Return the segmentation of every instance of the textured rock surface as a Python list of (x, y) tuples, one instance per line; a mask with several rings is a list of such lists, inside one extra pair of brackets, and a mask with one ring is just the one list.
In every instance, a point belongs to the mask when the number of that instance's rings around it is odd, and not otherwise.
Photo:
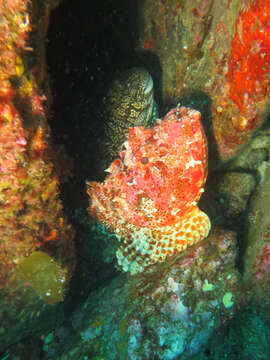
[(254, 305), (250, 305), (242, 309), (242, 310), (235, 319), (231, 322), (230, 326), (225, 328), (217, 333), (210, 342), (204, 352), (192, 357), (192, 360), (215, 360), (226, 359), (235, 360), (268, 359), (270, 356), (269, 331), (269, 314), (263, 315), (261, 309), (256, 308)]
[(256, 183), (254, 176), (250, 173), (240, 172), (234, 171), (236, 172), (228, 172), (224, 173), (216, 179), (217, 181), (216, 192), (214, 196), (218, 199), (220, 207), (222, 207), (223, 213), (225, 217), (233, 220), (237, 218), (245, 212), (248, 206), (248, 202), (255, 187)]
[(248, 213), (248, 220), (246, 226), (246, 231), (247, 235), (245, 243), (245, 253), (243, 254), (244, 274), (245, 283), (255, 292), (257, 300), (260, 304), (269, 306), (269, 299), (268, 295), (270, 290), (270, 219), (269, 215), (270, 211), (270, 164), (265, 162), (260, 166), (264, 168), (264, 176), (251, 201)]
[[(46, 1), (35, 3), (20, 0), (0, 2), (0, 50), (1, 54), (0, 73), (0, 239), (0, 350), (39, 326), (46, 327), (51, 324), (57, 310), (43, 302), (40, 297), (52, 304), (62, 299), (74, 266), (74, 257), (72, 237), (72, 230), (64, 217), (58, 189), (59, 183), (52, 159), (52, 149), (49, 142), (50, 133), (47, 121), (47, 107), (49, 103), (46, 97), (47, 81), (45, 70), (45, 56), (43, 40), (46, 32), (50, 10), (55, 2)], [(35, 253), (39, 248), (46, 254), (46, 265), (43, 270), (53, 261), (56, 267), (50, 274), (42, 271), (39, 261), (27, 261), (29, 254)], [(58, 270), (62, 273), (61, 280), (62, 287), (57, 296), (52, 295)], [(32, 286), (34, 281), (43, 283), (43, 289)], [(28, 268), (28, 279), (19, 265), (23, 262), (24, 269)], [(42, 278), (38, 279), (39, 271)]]
[(200, 1), (158, 1), (146, 0), (140, 10), (140, 35), (138, 48), (153, 52), (159, 57), (163, 71), (162, 84), (163, 97), (165, 104), (178, 101), (187, 93), (195, 90), (199, 90), (210, 96), (212, 101), (213, 127), (221, 158), (231, 157), (249, 138), (252, 130), (262, 123), (269, 90), (269, 81), (266, 75), (270, 65), (269, 44), (267, 38), (269, 31), (269, 4), (262, 0), (251, 1), (241, 0), (229, 0), (220, 2), (212, 0)]
[[(65, 321), (58, 323), (61, 305), (50, 306), (44, 303), (20, 272), (7, 272), (7, 264), (17, 270), (17, 263), (9, 262), (14, 251), (21, 252), (38, 249), (40, 244), (61, 262), (63, 251), (68, 263), (72, 250), (68, 230), (58, 199), (58, 181), (51, 161), (44, 105), (46, 101), (41, 91), (44, 81), (43, 43), (35, 40), (44, 37), (47, 23), (37, 27), (42, 33), (31, 32), (31, 47), (27, 40), (27, 35), (33, 23), (32, 12), (16, 11), (15, 7), (29, 2), (9, 0), (0, 19), (1, 43), (4, 49), (1, 66), (1, 101), (12, 103), (9, 107), (1, 107), (2, 118), (0, 140), (2, 157), (1, 168), (9, 171), (12, 189), (20, 187), (20, 191), (10, 191), (11, 186), (1, 183), (1, 205), (5, 200), (6, 208), (1, 207), (3, 220), (8, 207), (12, 219), (18, 219), (25, 224), (22, 232), (17, 231), (21, 223), (9, 222), (15, 248), (7, 248), (7, 237), (1, 244), (2, 283), (8, 280), (8, 286), (0, 289), (0, 342), (3, 347), (13, 343), (3, 358), (30, 359), (114, 359), (139, 358), (159, 359), (176, 358), (249, 360), (269, 358), (269, 306), (264, 306), (264, 319), (259, 318), (253, 308), (242, 309), (252, 296), (261, 305), (268, 305), (269, 283), (269, 149), (268, 110), (264, 108), (268, 93), (268, 77), (261, 76), (268, 70), (268, 46), (264, 37), (269, 35), (268, 19), (269, 13), (268, 2), (259, 0), (152, 1), (136, 2), (100, 2), (91, 1), (91, 15), (86, 11), (84, 26), (80, 29), (81, 15), (77, 16), (78, 3), (65, 17), (67, 28), (54, 31), (54, 39), (64, 38), (66, 47), (53, 50), (55, 71), (63, 80), (55, 92), (54, 100), (60, 110), (55, 121), (58, 137), (72, 143), (77, 152), (75, 157), (76, 171), (84, 181), (72, 182), (70, 194), (77, 200), (78, 187), (85, 193), (84, 182), (90, 168), (86, 144), (93, 129), (92, 125), (94, 104), (100, 109), (105, 87), (103, 79), (109, 79), (119, 65), (128, 43), (129, 35), (125, 30), (124, 4), (132, 4), (132, 11), (128, 10), (128, 19), (140, 20), (137, 48), (160, 60), (161, 66), (153, 68), (152, 77), (158, 79), (164, 102), (162, 114), (181, 100), (182, 104), (195, 108), (196, 101), (204, 108), (203, 117), (211, 131), (211, 114), (220, 155), (223, 159), (237, 154), (227, 162), (217, 162), (213, 151), (215, 144), (210, 142), (210, 175), (200, 205), (212, 219), (214, 230), (209, 239), (135, 277), (120, 276), (110, 283), (104, 282), (117, 274), (114, 268), (117, 240), (100, 226), (85, 217), (86, 209), (75, 214), (81, 233), (78, 237), (80, 262), (73, 288), (73, 307), (82, 299), (84, 303), (71, 314), (70, 303), (66, 303)], [(40, 227), (49, 215), (51, 225), (59, 217), (60, 234), (68, 235), (66, 240), (59, 239), (55, 228)], [(245, 287), (235, 264), (235, 258), (243, 264)], [(108, 27), (117, 39), (115, 48), (107, 41)], [(203, 345), (217, 331), (220, 335), (219, 343)], [(265, 118), (265, 124), (247, 141), (250, 134)], [(152, 70), (146, 56), (139, 65)], [(33, 227), (42, 233), (38, 238), (32, 237)], [(12, 37), (6, 32), (10, 20), (12, 24)], [(13, 147), (4, 147), (8, 135)], [(85, 298), (89, 291), (101, 284), (100, 288)], [(221, 328), (232, 318), (231, 328)], [(49, 1), (42, 14), (49, 14)], [(250, 76), (252, 62), (256, 79)], [(217, 232), (217, 225), (228, 230)], [(94, 35), (89, 42), (86, 31)], [(225, 342), (227, 350), (218, 351)], [(79, 34), (78, 40), (72, 37), (77, 30)], [(60, 245), (70, 244), (70, 251)], [(138, 65), (135, 61), (123, 67)], [(119, 57), (111, 56), (116, 52), (122, 53)], [(265, 18), (261, 17), (264, 2)], [(15, 43), (16, 54), (10, 50)], [(115, 22), (112, 27), (108, 26), (113, 18)], [(117, 21), (124, 25), (117, 29)], [(27, 235), (27, 243), (20, 240)], [(240, 316), (233, 317), (240, 308)], [(78, 200), (77, 207), (84, 207)], [(97, 27), (106, 14), (102, 25)], [(21, 36), (16, 37), (19, 28)]]
[(215, 330), (227, 323), (249, 299), (243, 288), (239, 274), (235, 269), (235, 242), (234, 233), (221, 231), (216, 231), (206, 240), (194, 246), (181, 255), (174, 256), (165, 263), (152, 266), (149, 270), (140, 275), (127, 277), (122, 275), (113, 280), (109, 285), (98, 290), (89, 297), (85, 303), (74, 312), (71, 323), (65, 332), (73, 335), (72, 339), (62, 346), (58, 346), (54, 339), (56, 334), (52, 333), (44, 344), (44, 348), (48, 356), (54, 354), (54, 358), (61, 360), (88, 357), (95, 359), (174, 359), (181, 355), (184, 359), (198, 352)]

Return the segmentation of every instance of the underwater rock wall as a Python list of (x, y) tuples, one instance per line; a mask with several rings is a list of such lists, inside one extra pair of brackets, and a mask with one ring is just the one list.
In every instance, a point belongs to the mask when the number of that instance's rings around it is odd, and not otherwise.
[(162, 94), (165, 104), (177, 101), (190, 92), (199, 90), (210, 96), (212, 102), (213, 128), (221, 159), (226, 159), (236, 154), (239, 147), (247, 142), (253, 130), (262, 123), (270, 86), (267, 74), (270, 66), (270, 48), (268, 39), (269, 35), (270, 5), (263, 0), (251, 1), (232, 0), (222, 1), (207, 0), (203, 1), (160, 1), (145, 0), (140, 13), (140, 34), (138, 44), (138, 50), (151, 52), (157, 55), (161, 61), (162, 73)]
[(269, 215), (270, 211), (269, 207), (270, 181), (270, 169), (268, 163), (265, 162), (261, 165), (262, 177), (261, 183), (253, 197), (249, 207), (246, 228), (246, 242), (243, 256), (244, 260), (244, 279), (247, 286), (251, 287), (259, 303), (265, 307), (269, 307), (269, 299), (270, 279), (269, 275), (270, 271), (270, 222)]
[(201, 347), (206, 344), (213, 332), (233, 318), (240, 308), (248, 302), (249, 298), (248, 293), (244, 290), (240, 274), (235, 268), (236, 245), (234, 233), (220, 230), (214, 233), (207, 239), (189, 249), (184, 253), (167, 259), (166, 264), (151, 268), (143, 274), (132, 276), (120, 275), (109, 284), (100, 288), (89, 297), (86, 302), (73, 313), (71, 323), (65, 333), (69, 334), (74, 333), (72, 342), (66, 341), (65, 345), (60, 347), (56, 340), (57, 332), (51, 334), (45, 339), (43, 348), (48, 357), (53, 356), (63, 360), (78, 358), (107, 359), (175, 359), (181, 355), (181, 359), (186, 359), (200, 351)]
[[(38, 4), (10, 0), (2, 7), (1, 38), (2, 62), (0, 66), (0, 115), (1, 119), (0, 150), (1, 177), (0, 182), (1, 220), (1, 253), (0, 312), (4, 314), (0, 334), (1, 349), (27, 335), (29, 330), (43, 333), (35, 338), (35, 344), (44, 358), (65, 359), (128, 359), (188, 359), (204, 349), (206, 343), (217, 330), (221, 331), (254, 296), (260, 305), (268, 305), (270, 260), (268, 200), (269, 194), (269, 167), (270, 135), (265, 129), (250, 138), (251, 132), (267, 119), (268, 77), (268, 43), (265, 37), (269, 32), (269, 4), (260, 0), (196, 1), (145, 1), (140, 3), (139, 22), (140, 35), (137, 49), (155, 54), (160, 59), (162, 71), (162, 95), (165, 108), (192, 94), (194, 90), (210, 99), (213, 127), (220, 158), (211, 170), (200, 206), (207, 211), (213, 225), (209, 237), (179, 254), (169, 254), (165, 261), (146, 268), (140, 275), (123, 274), (106, 284), (98, 277), (105, 267), (114, 274), (110, 266), (102, 264), (96, 249), (108, 246), (111, 263), (115, 245), (107, 245), (113, 236), (104, 230), (93, 235), (90, 230), (82, 241), (87, 252), (80, 257), (90, 258), (76, 279), (82, 281), (85, 272), (89, 272), (100, 285), (62, 324), (54, 326), (60, 306), (52, 305), (62, 301), (74, 264), (73, 233), (63, 214), (58, 190), (59, 178), (67, 169), (53, 163), (55, 155), (50, 143), (50, 133), (46, 119), (50, 100), (46, 79), (44, 56), (44, 40), (51, 4), (48, 0)], [(117, 134), (114, 123), (105, 142), (110, 144), (110, 137)], [(30, 32), (33, 24), (39, 24), (40, 33)], [(148, 164), (148, 157), (142, 156), (141, 167)], [(120, 192), (118, 209), (125, 203)], [(156, 163), (156, 173), (165, 169)], [(210, 162), (215, 157), (210, 148)], [(191, 96), (189, 106), (195, 107)], [(243, 272), (239, 270), (239, 256)], [(253, 79), (251, 69), (256, 69)], [(132, 178), (129, 185), (135, 185)], [(150, 209), (142, 206), (143, 211)]]
[(0, 3), (0, 51), (1, 55), (0, 70), (0, 246), (0, 311), (1, 317), (0, 350), (29, 333), (40, 327), (45, 328), (53, 323), (57, 308), (48, 306), (63, 301), (74, 265), (73, 232), (63, 215), (62, 206), (59, 196), (59, 174), (60, 168), (56, 170), (53, 161), (54, 151), (50, 143), (50, 132), (47, 122), (48, 111), (50, 104), (50, 94), (48, 90), (48, 80), (46, 76), (44, 39), (47, 30), (50, 9), (57, 4), (53, 1), (34, 2), (30, 1), (11, 0)]

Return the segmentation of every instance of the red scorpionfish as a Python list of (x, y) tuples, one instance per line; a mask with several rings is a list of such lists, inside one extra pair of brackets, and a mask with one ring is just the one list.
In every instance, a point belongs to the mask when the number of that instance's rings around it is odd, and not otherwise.
[(145, 267), (151, 264), (164, 261), (166, 257), (183, 250), (208, 236), (211, 225), (208, 216), (199, 209), (197, 204), (203, 191), (207, 175), (207, 141), (200, 120), (200, 113), (190, 108), (178, 107), (170, 111), (162, 120), (158, 119), (154, 127), (150, 129), (141, 126), (129, 128), (123, 151), (119, 152), (119, 158), (113, 161), (107, 170), (109, 174), (103, 183), (93, 182), (88, 182), (88, 193), (91, 199), (89, 209), (90, 215), (95, 216), (109, 230), (115, 233), (121, 244), (116, 254), (118, 263), (124, 271), (129, 271), (132, 275), (143, 271)]

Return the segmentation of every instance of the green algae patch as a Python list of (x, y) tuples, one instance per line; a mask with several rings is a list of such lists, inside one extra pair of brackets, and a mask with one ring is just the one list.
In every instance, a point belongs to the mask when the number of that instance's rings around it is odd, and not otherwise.
[(95, 320), (94, 318), (94, 321), (89, 325), (94, 328), (95, 328), (95, 329), (104, 325), (104, 322), (102, 317), (101, 316), (97, 316)]
[(100, 342), (98, 339), (94, 344), (94, 349), (95, 353), (98, 353), (100, 350)]
[(232, 293), (229, 292), (227, 293), (223, 296), (223, 303), (226, 309), (227, 308), (231, 308), (229, 307), (233, 306), (234, 302), (232, 300)]
[(125, 319), (121, 321), (120, 326), (120, 334), (123, 336), (125, 334), (127, 326), (127, 319)]
[(45, 302), (50, 304), (54, 304), (58, 302), (63, 301), (64, 286), (66, 279), (66, 270), (61, 267), (57, 262), (46, 253), (42, 251), (34, 251), (30, 256), (22, 258), (18, 266), (24, 277), (29, 284), (34, 290)]
[(214, 287), (214, 285), (210, 283), (209, 284), (207, 278), (204, 282), (203, 286), (202, 288), (203, 292), (213, 291)]
[(116, 342), (116, 347), (119, 354), (126, 353), (128, 348), (128, 346), (127, 342), (122, 340), (123, 341), (120, 341)]

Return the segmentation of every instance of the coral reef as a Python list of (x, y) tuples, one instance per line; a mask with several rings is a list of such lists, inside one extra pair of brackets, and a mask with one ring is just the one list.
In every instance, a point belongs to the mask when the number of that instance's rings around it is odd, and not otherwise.
[(269, 79), (267, 75), (270, 69), (270, 45), (268, 40), (270, 32), (270, 4), (262, 0), (256, 0), (242, 6), (235, 23), (235, 33), (231, 45), (231, 49), (227, 64), (228, 70), (224, 79), (224, 84), (221, 92), (217, 98), (214, 105), (214, 124), (215, 133), (221, 152), (224, 157), (228, 157), (234, 154), (239, 146), (246, 143), (250, 137), (252, 130), (258, 127), (264, 119), (264, 112), (266, 108), (270, 85)]
[(246, 231), (246, 236), (244, 246), (245, 251), (243, 255), (244, 277), (247, 286), (251, 287), (256, 295), (256, 301), (261, 305), (269, 305), (269, 301), (268, 294), (270, 290), (270, 239), (269, 202), (269, 194), (270, 184), (269, 180), (270, 176), (269, 162), (265, 162), (260, 166), (264, 168), (264, 176), (251, 201), (247, 216)]
[[(67, 39), (62, 63), (53, 51), (55, 73), (61, 73), (62, 80), (54, 100), (60, 110), (51, 121), (58, 140), (66, 141), (73, 156), (75, 177), (68, 184), (71, 196), (64, 200), (77, 231), (76, 246), (79, 261), (70, 296), (65, 298), (74, 264), (73, 233), (64, 216), (58, 190), (60, 180), (69, 179), (71, 163), (62, 146), (52, 148), (47, 120), (51, 101), (44, 61), (44, 41), (50, 10), (58, 1), (7, 0), (0, 4), (0, 246), (0, 348), (2, 359), (131, 359), (260, 359), (269, 357), (270, 226), (269, 222), (270, 136), (268, 120), (269, 67), (270, 5), (264, 0), (218, 0), (118, 2), (91, 2), (91, 22), (88, 10), (82, 31), (72, 11), (67, 15), (68, 31), (58, 29), (53, 36)], [(136, 37), (130, 47), (136, 46), (141, 61), (127, 61), (127, 55), (110, 56), (122, 48), (119, 44), (113, 49), (107, 40), (97, 49), (104, 39), (96, 29), (101, 16), (107, 12), (106, 36), (112, 12), (123, 25), (123, 9), (125, 3), (140, 34), (133, 28), (132, 36), (112, 26), (116, 39)], [(151, 71), (159, 98), (159, 108), (164, 112), (182, 102), (154, 125), (153, 79), (143, 67)], [(201, 120), (207, 133), (210, 152), (209, 177), (207, 184), (207, 146)], [(89, 218), (84, 183), (87, 174), (90, 199)], [(127, 272), (118, 276), (114, 267), (115, 253), (120, 268)], [(229, 333), (229, 354), (220, 347)], [(116, 73), (115, 81), (108, 85), (116, 68), (132, 70)], [(219, 342), (208, 343), (215, 333), (220, 334)], [(108, 175), (103, 183), (99, 182), (109, 164)], [(98, 33), (89, 41), (86, 31)], [(72, 38), (74, 31), (80, 32), (80, 40)], [(84, 193), (85, 203), (76, 195)], [(96, 55), (101, 52), (103, 60)]]
[[(175, 359), (179, 357), (186, 359), (202, 351), (210, 336), (232, 319), (242, 306), (248, 302), (249, 298), (243, 287), (240, 275), (235, 268), (236, 247), (235, 234), (218, 230), (211, 233), (208, 239), (193, 246), (185, 251), (167, 259), (165, 263), (153, 266), (152, 271), (132, 276), (120, 275), (107, 286), (99, 289), (91, 294), (85, 303), (74, 312), (70, 323), (65, 325), (65, 329), (60, 328), (50, 333), (44, 341), (43, 350), (49, 355), (60, 360), (65, 360), (77, 358), (108, 359)], [(73, 341), (63, 341), (73, 333)], [(59, 332), (63, 333), (62, 340), (57, 341)]]
[(205, 199), (207, 212), (212, 220), (214, 225), (233, 228), (238, 233), (239, 243), (239, 264), (243, 271), (245, 285), (254, 293), (254, 302), (259, 305), (266, 307), (269, 305), (267, 293), (270, 291), (269, 274), (270, 265), (269, 248), (269, 183), (270, 135), (270, 130), (267, 125), (254, 132), (252, 137), (242, 148), (238, 155), (213, 172), (208, 182), (206, 191), (207, 199)]
[(238, 167), (238, 171), (234, 170), (224, 172), (215, 176), (215, 180), (210, 181), (208, 186), (211, 193), (210, 196), (212, 201), (217, 199), (218, 203), (214, 205), (215, 218), (217, 218), (218, 209), (219, 207), (223, 217), (232, 221), (238, 221), (240, 216), (244, 214), (248, 207), (248, 203), (254, 190), (256, 185), (256, 181), (254, 176), (249, 173), (241, 172)]
[(252, 304), (242, 309), (235, 319), (233, 319), (228, 327), (225, 327), (218, 332), (208, 344), (204, 352), (201, 352), (193, 357), (192, 360), (216, 360), (229, 358), (230, 360), (267, 359), (270, 357), (269, 330), (269, 321), (266, 321), (267, 318), (262, 315), (261, 311)]
[[(47, 308), (28, 280), (23, 275), (18, 264), (23, 264), (32, 253), (39, 249), (53, 258), (57, 266), (65, 268), (66, 275), (62, 285), (66, 287), (74, 265), (74, 257), (72, 237), (72, 230), (64, 217), (58, 189), (59, 181), (55, 173), (51, 155), (53, 151), (49, 142), (50, 133), (46, 118), (49, 104), (46, 78), (43, 40), (45, 36), (49, 13), (54, 2), (46, 1), (38, 5), (31, 1), (1, 1), (0, 10), (0, 50), (1, 54), (0, 71), (0, 231), (0, 294), (1, 300), (0, 311), (1, 315), (0, 349), (21, 336), (32, 327)], [(59, 297), (49, 299), (50, 303), (61, 301)], [(42, 26), (37, 26), (37, 19), (41, 22)], [(57, 272), (51, 272), (54, 277)]]
[[(208, 55), (210, 44), (215, 39), (211, 38), (211, 31), (213, 24), (216, 4), (213, 0), (197, 1), (191, 3), (187, 1), (155, 1), (147, 0), (140, 7), (138, 22), (139, 22), (139, 39), (137, 49), (152, 52), (157, 55), (160, 60), (163, 73), (162, 82), (162, 97), (165, 103), (180, 100), (183, 90), (187, 89), (196, 78), (200, 77), (200, 83), (206, 85), (211, 79), (207, 73), (207, 68), (212, 65), (212, 60)], [(219, 12), (224, 5), (219, 5)], [(202, 75), (206, 78), (201, 79)], [(205, 71), (201, 71), (203, 67)]]
[(188, 108), (180, 107), (170, 111), (163, 120), (157, 120), (157, 125), (150, 129), (139, 127), (130, 128), (127, 139), (124, 144), (125, 150), (119, 153), (119, 158), (114, 161), (108, 169), (109, 174), (104, 183), (88, 182), (88, 192), (90, 199), (89, 211), (92, 216), (96, 216), (109, 229), (114, 232), (122, 243), (117, 253), (117, 258), (124, 271), (129, 271), (133, 274), (142, 271), (147, 265), (162, 261), (169, 255), (182, 250), (207, 236), (210, 229), (210, 222), (206, 214), (200, 211), (197, 204), (202, 193), (207, 174), (207, 147), (206, 140), (200, 120), (200, 112)]
[(212, 102), (213, 128), (221, 159), (227, 159), (235, 155), (241, 147), (250, 137), (252, 130), (258, 127), (264, 120), (264, 114), (267, 109), (267, 99), (269, 92), (269, 80), (267, 74), (270, 66), (269, 28), (269, 4), (262, 0), (251, 1), (239, 0), (224, 1), (220, 2), (212, 0), (190, 2), (186, 1), (158, 1), (146, 0), (139, 12), (139, 21), (140, 27), (138, 49), (154, 53), (160, 59), (163, 73), (162, 82), (162, 94), (165, 104), (178, 101), (191, 91), (201, 91), (210, 96)]

